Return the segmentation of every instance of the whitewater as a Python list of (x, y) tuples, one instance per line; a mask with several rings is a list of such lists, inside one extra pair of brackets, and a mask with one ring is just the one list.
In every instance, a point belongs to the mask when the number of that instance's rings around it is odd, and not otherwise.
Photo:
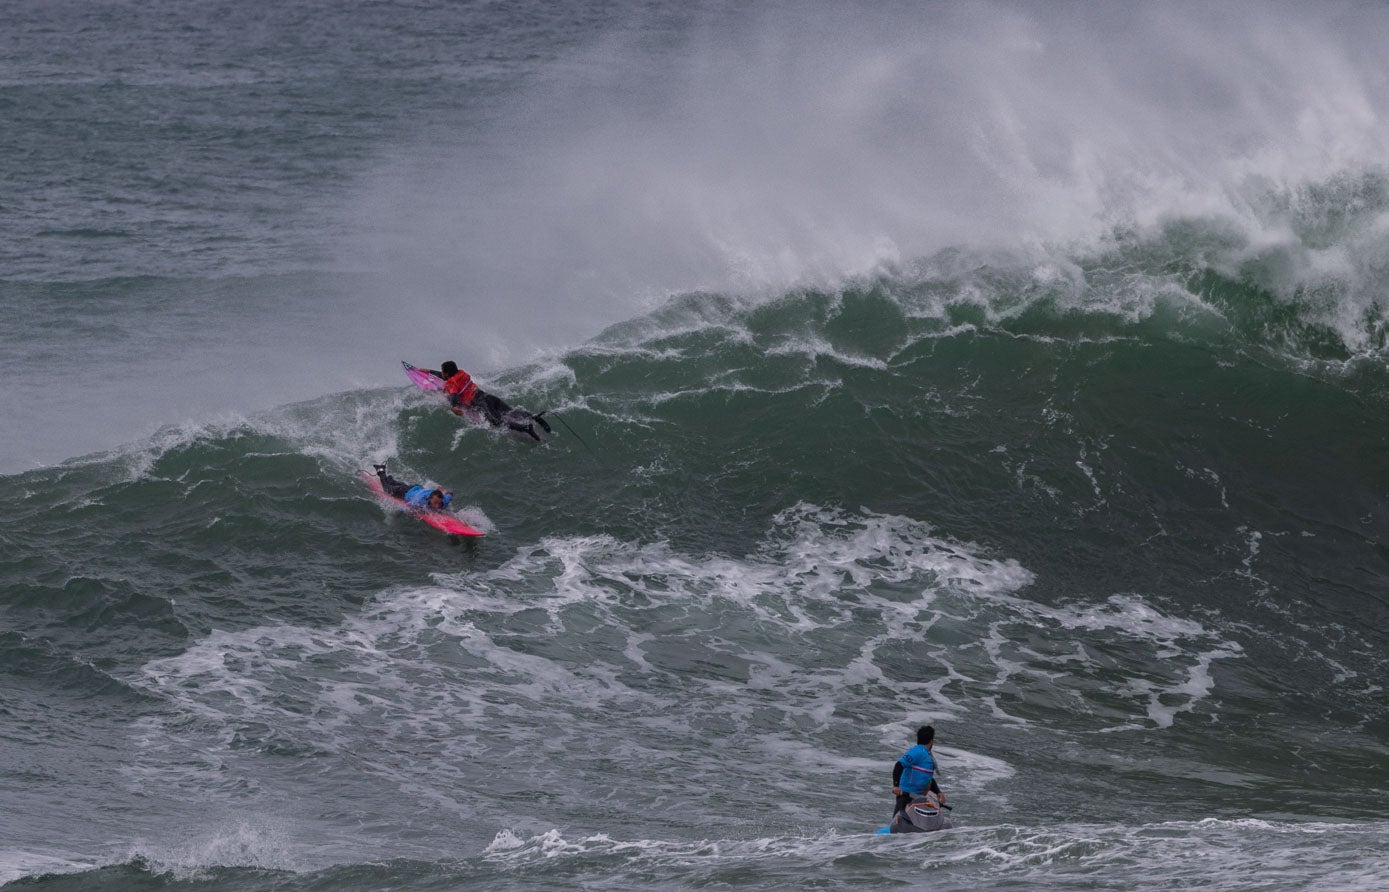
[[(1389, 344), (1389, 107), (1381, 58), (1389, 10), (1366, 4), (875, 4), (295, 2), (58, 2), (0, 10), (0, 737), (0, 883), (49, 889), (878, 888), (928, 883), (951, 889), (1382, 889), (1389, 883)], [(544, 447), (464, 423), (401, 375), (401, 360), (429, 368), (454, 359), (488, 391), (563, 420)], [(892, 766), (929, 722), (955, 830), (875, 837), (890, 817)], [(374, 499), (357, 474), (381, 461), (399, 478), (444, 486), (481, 539), (455, 540)]]

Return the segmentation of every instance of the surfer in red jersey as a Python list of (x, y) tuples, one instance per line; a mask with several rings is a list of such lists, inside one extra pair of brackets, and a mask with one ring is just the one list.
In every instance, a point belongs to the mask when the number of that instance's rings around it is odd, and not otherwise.
[(445, 361), (439, 370), (427, 369), (425, 371), (445, 382), (444, 391), (454, 414), (462, 415), (467, 408), (479, 412), (493, 427), (506, 427), (514, 431), (526, 434), (538, 441), (544, 440), (535, 430), (535, 423), (539, 423), (548, 434), (550, 427), (540, 416), (515, 412), (511, 406), (501, 399), (480, 389), (474, 382), (470, 374), (459, 368), (454, 361)]

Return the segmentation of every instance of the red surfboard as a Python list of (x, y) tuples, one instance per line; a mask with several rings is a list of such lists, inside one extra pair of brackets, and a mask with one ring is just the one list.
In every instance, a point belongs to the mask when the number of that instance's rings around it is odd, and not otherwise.
[(460, 521), (453, 515), (445, 511), (420, 510), (411, 506), (404, 500), (386, 493), (378, 476), (364, 470), (359, 473), (366, 484), (377, 497), (398, 507), (430, 526), (450, 534), (471, 537), (483, 537), (484, 533)]

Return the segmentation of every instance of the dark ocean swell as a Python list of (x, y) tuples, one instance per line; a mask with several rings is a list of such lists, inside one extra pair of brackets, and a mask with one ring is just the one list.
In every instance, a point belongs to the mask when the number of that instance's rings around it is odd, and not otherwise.
[[(1384, 445), (1389, 382), (1371, 337), (1352, 345), (1317, 307), (1172, 256), (1177, 238), (1066, 264), (1016, 264), (956, 251), (840, 290), (796, 290), (769, 301), (690, 293), (567, 352), (484, 382), (521, 405), (556, 413), (557, 442), (538, 449), (460, 423), (410, 386), (336, 393), (249, 418), (167, 428), (147, 442), (11, 477), (0, 501), (3, 671), (19, 683), (3, 705), (27, 753), (25, 794), (60, 802), (18, 838), (9, 873), (55, 889), (107, 883), (138, 889), (172, 876), (196, 887), (529, 885), (599, 877), (602, 887), (711, 883), (791, 885), (824, 859), (854, 882), (897, 882), (921, 856), (869, 848), (857, 835), (884, 820), (883, 778), (913, 721), (938, 723), (947, 777), (973, 830), (934, 853), (970, 883), (1025, 883), (1045, 851), (1050, 879), (1126, 858), (1125, 878), (1167, 859), (1154, 837), (1209, 847), (1233, 884), (1242, 858), (1290, 843), (1276, 836), (1309, 820), (1349, 849), (1340, 862), (1369, 875), (1383, 866), (1356, 834), (1382, 835), (1389, 564)], [(489, 531), (481, 542), (454, 542), (371, 500), (355, 472), (382, 459), (399, 475), (457, 489), (464, 516)], [(981, 858), (1000, 867), (985, 880), (967, 866)]]

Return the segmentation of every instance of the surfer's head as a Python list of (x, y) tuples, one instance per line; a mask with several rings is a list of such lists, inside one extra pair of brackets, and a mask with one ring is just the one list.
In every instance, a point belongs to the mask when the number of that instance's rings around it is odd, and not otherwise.
[(917, 728), (916, 741), (918, 745), (927, 745), (931, 744), (934, 738), (934, 730), (933, 726), (928, 725)]
[(451, 500), (451, 496), (441, 489), (436, 489), (428, 495), (427, 504), (432, 509), (439, 510), (445, 507)]
[(441, 366), (441, 371), (446, 377), (450, 377), (458, 372), (458, 365), (453, 361), (446, 361)]

